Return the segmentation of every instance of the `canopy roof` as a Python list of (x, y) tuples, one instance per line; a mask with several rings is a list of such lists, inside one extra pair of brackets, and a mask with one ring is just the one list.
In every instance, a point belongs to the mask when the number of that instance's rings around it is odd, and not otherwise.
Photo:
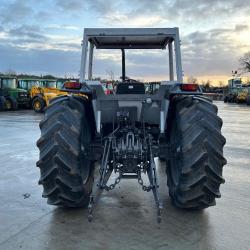
[(165, 49), (167, 44), (173, 41), (176, 36), (178, 32), (178, 28), (135, 28), (113, 29), (112, 28), (106, 29), (107, 28), (99, 29), (88, 29), (90, 28), (84, 30), (84, 39), (88, 39), (88, 41), (95, 45), (96, 49)]

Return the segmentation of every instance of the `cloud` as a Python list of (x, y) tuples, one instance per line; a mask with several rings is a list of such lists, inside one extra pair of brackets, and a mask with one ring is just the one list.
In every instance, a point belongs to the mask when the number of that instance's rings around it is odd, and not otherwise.
[[(186, 75), (193, 75), (194, 77), (230, 74), (231, 70), (237, 67), (239, 57), (250, 49), (249, 26), (250, 0), (241, 1), (235, 0), (224, 1), (220, 0), (198, 0), (194, 1), (186, 0), (134, 0), (132, 3), (124, 0), (83, 0), (46, 0), (38, 2), (34, 0), (10, 0), (12, 1), (3, 0), (0, 9), (0, 55), (5, 58), (7, 64), (0, 62), (0, 71), (4, 68), (13, 68), (18, 71), (30, 72), (37, 71), (60, 74), (67, 70), (66, 63), (70, 72), (78, 72), (80, 62), (81, 25), (91, 27), (180, 27), (180, 32), (182, 43), (183, 68)], [(132, 76), (138, 75), (142, 78), (162, 78), (168, 74), (165, 51), (159, 55), (151, 51), (140, 53), (133, 51), (129, 51), (127, 57), (127, 72)], [(97, 73), (105, 74), (105, 70), (114, 70), (116, 75), (120, 76), (120, 53), (110, 51), (106, 53), (100, 53), (98, 58), (96, 53), (95, 69)], [(32, 65), (31, 61), (35, 61), (33, 70)]]
[[(107, 0), (109, 1), (95, 0), (86, 0), (85, 2), (88, 9), (90, 11), (96, 12), (101, 21), (104, 21), (105, 25), (117, 26), (125, 24), (137, 26), (138, 17), (142, 17), (145, 19), (154, 17), (158, 17), (159, 20), (164, 20), (166, 24), (170, 25), (178, 23), (191, 24), (191, 26), (198, 24), (197, 22), (207, 23), (210, 20), (215, 21), (223, 19), (231, 20), (240, 16), (237, 14), (248, 9), (246, 2), (250, 4), (249, 0), (244, 1), (244, 5), (242, 1), (234, 0), (223, 1), (213, 0), (208, 1), (206, 0), (198, 0), (194, 1), (186, 0), (134, 0), (132, 5), (127, 3), (129, 2), (120, 0), (115, 1)], [(149, 22), (149, 25), (162, 25), (162, 22)]]
[(84, 5), (84, 1), (80, 0), (81, 1), (77, 0), (56, 0), (55, 2), (56, 6), (65, 11), (70, 12), (78, 12), (83, 9)]
[(47, 26), (46, 29), (55, 30), (80, 30), (80, 27), (74, 25), (60, 24), (62, 25), (55, 24), (51, 24)]
[[(87, 0), (87, 2), (92, 2), (92, 10), (98, 14), (98, 21), (103, 24), (110, 27), (168, 27), (175, 26), (183, 27), (184, 33), (187, 33), (198, 27), (202, 30), (208, 29), (212, 26), (227, 27), (232, 23), (238, 21), (240, 25), (248, 20), (247, 16), (250, 11), (250, 0), (243, 1), (233, 0), (224, 1), (216, 0), (198, 0), (194, 1), (186, 0), (134, 0), (132, 5), (127, 3), (129, 2), (118, 0), (109, 2), (105, 5), (109, 8), (104, 8), (98, 4), (100, 0)], [(246, 13), (245, 16), (241, 14)]]
[(183, 37), (183, 50), (183, 63), (185, 71), (190, 75), (198, 76), (207, 75), (225, 75), (230, 74), (231, 70), (236, 68), (238, 63), (238, 59), (243, 52), (239, 48), (238, 44), (235, 41), (236, 32), (234, 28), (232, 29), (214, 29), (208, 30), (204, 32), (195, 32)]
[(81, 51), (81, 47), (80, 43), (74, 42), (54, 42), (52, 47), (51, 45), (51, 49), (52, 48), (63, 51), (75, 51), (79, 52)]
[[(10, 29), (6, 31), (0, 31), (0, 44), (4, 45), (7, 44), (27, 50), (31, 49), (44, 50), (52, 49), (56, 50), (67, 51), (80, 51), (81, 47), (80, 43), (81, 41), (81, 36), (79, 33), (79, 38), (71, 35), (64, 36), (66, 35), (55, 35), (45, 34), (44, 30), (48, 30), (48, 28), (42, 28), (37, 25), (22, 25)], [(70, 28), (70, 30), (75, 27), (68, 27), (66, 25), (66, 30)]]
[(33, 40), (37, 40), (41, 41), (46, 40), (46, 36), (41, 33), (41, 30), (39, 26), (35, 25), (23, 25), (9, 30), (9, 35), (15, 37), (21, 37), (32, 38)]
[(107, 25), (112, 23), (114, 27), (115, 25), (119, 26), (134, 27), (136, 23), (137, 28), (138, 27), (150, 27), (157, 26), (163, 21), (161, 17), (157, 16), (149, 16), (137, 15), (136, 17), (130, 18), (130, 16), (125, 15), (117, 13), (118, 14), (114, 14), (113, 12), (113, 14), (109, 16), (101, 17), (100, 20)]
[(235, 27), (235, 31), (238, 32), (247, 31), (249, 28), (249, 26), (244, 24), (237, 24)]
[[(58, 9), (55, 11), (56, 10), (52, 8), (48, 9), (45, 10), (41, 9), (38, 8), (35, 12), (34, 10), (34, 14), (32, 22), (36, 21), (34, 22), (41, 24), (42, 24), (49, 21), (53, 20), (59, 16), (60, 17)], [(37, 3), (38, 2), (34, 3), (37, 4)]]
[(5, 31), (4, 32), (0, 32), (0, 45), (4, 45), (8, 44), (8, 45), (17, 47), (22, 48), (27, 50), (33, 48), (41, 49), (46, 46), (46, 44), (50, 42), (50, 40), (47, 36), (43, 34), (40, 27), (36, 25), (20, 25), (22, 26), (17, 26), (13, 28), (9, 29), (5, 29)]
[(0, 60), (0, 70), (5, 71), (9, 69), (14, 69), (19, 72), (33, 72), (37, 74), (43, 74), (52, 73), (58, 76), (63, 76), (67, 73), (77, 76), (80, 63), (80, 52), (65, 51), (55, 50), (42, 50), (32, 49), (26, 50), (18, 48), (14, 46), (6, 45), (0, 45), (0, 53), (2, 58), (5, 58), (5, 60)]
[(102, 15), (103, 16), (110, 15), (119, 8), (121, 4), (119, 0), (115, 1), (111, 0), (104, 0), (106, 1), (100, 0), (93, 0), (95, 1), (90, 0), (86, 0), (86, 7), (87, 7), (89, 11), (94, 11)]
[(17, 0), (12, 3), (3, 5), (2, 6), (0, 9), (1, 14), (0, 17), (0, 21), (1, 19), (3, 23), (16, 23), (24, 20), (27, 16), (31, 17), (32, 13), (32, 8), (22, 1), (19, 1)]

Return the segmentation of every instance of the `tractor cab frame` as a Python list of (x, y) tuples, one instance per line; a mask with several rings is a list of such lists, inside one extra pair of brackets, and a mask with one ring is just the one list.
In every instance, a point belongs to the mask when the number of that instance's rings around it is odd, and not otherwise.
[[(180, 83), (183, 81), (183, 77), (180, 46), (179, 29), (177, 28), (134, 28), (114, 29), (110, 28), (106, 29), (87, 29), (84, 30), (82, 46), (82, 54), (80, 74), (80, 81), (83, 82), (86, 78), (86, 72), (87, 74), (87, 79), (92, 80), (93, 61), (94, 49), (121, 49), (122, 55), (122, 80), (125, 81), (125, 50), (136, 49), (164, 49), (168, 48), (169, 66), (169, 81), (176, 81)], [(176, 77), (174, 73), (174, 57), (175, 59), (175, 63)]]

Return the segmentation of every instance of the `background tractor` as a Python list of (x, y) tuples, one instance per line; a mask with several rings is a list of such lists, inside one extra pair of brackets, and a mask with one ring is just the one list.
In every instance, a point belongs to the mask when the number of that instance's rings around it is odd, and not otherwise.
[(243, 88), (239, 90), (237, 95), (236, 98), (236, 102), (239, 103), (247, 103), (248, 92), (248, 88)]
[(149, 82), (149, 83), (145, 85), (146, 89), (146, 93), (151, 94), (152, 94), (159, 90), (160, 84), (162, 83), (158, 82)]
[(17, 79), (16, 77), (6, 76), (0, 76), (0, 110), (15, 110), (20, 106), (28, 106), (29, 102), (29, 99), (27, 91), (19, 88), (17, 86)]
[[(119, 182), (128, 179), (136, 179), (143, 191), (152, 192), (157, 212), (157, 221), (161, 221), (162, 202), (158, 192), (159, 188), (157, 169), (154, 158), (159, 157), (165, 159), (168, 189), (172, 202), (176, 207), (192, 210), (199, 210), (215, 205), (215, 199), (221, 196), (219, 188), (224, 181), (222, 174), (222, 168), (227, 163), (223, 155), (223, 148), (226, 140), (221, 133), (222, 121), (217, 114), (217, 107), (208, 99), (203, 96), (200, 87), (196, 84), (183, 84), (182, 79), (183, 75), (181, 59), (179, 32), (178, 28), (164, 28), (124, 29), (85, 29), (83, 38), (80, 83), (65, 83), (63, 89), (71, 94), (53, 99), (50, 105), (46, 110), (43, 119), (40, 124), (41, 136), (37, 143), (40, 151), (40, 158), (36, 165), (40, 168), (41, 177), (38, 183), (44, 186), (43, 197), (47, 198), (47, 202), (52, 205), (67, 207), (88, 207), (89, 214), (88, 219), (92, 221), (94, 209), (103, 191), (112, 191)], [(169, 64), (169, 81), (162, 81), (157, 92), (151, 94), (145, 93), (145, 84), (126, 77), (126, 62), (125, 53), (133, 49), (157, 49), (163, 53), (168, 52)], [(100, 82), (92, 81), (93, 49), (120, 49), (122, 56), (122, 81), (117, 85), (115, 94), (106, 95)], [(94, 177), (95, 167), (99, 168), (98, 174)], [(147, 175), (149, 185), (144, 181)], [(109, 179), (112, 174), (114, 182)], [(78, 96), (83, 93), (86, 97)]]
[(49, 106), (49, 101), (54, 98), (61, 95), (66, 94), (62, 92), (57, 87), (57, 81), (53, 79), (42, 79), (38, 78), (40, 79), (19, 79), (19, 84), (20, 88), (26, 89), (29, 93), (30, 101), (30, 103), (32, 107), (35, 112), (43, 112), (45, 107)]
[(245, 103), (248, 105), (250, 105), (250, 92), (249, 87), (243, 87), (241, 78), (234, 76), (235, 77), (229, 80), (228, 81), (228, 89), (224, 95), (224, 102), (233, 103)]

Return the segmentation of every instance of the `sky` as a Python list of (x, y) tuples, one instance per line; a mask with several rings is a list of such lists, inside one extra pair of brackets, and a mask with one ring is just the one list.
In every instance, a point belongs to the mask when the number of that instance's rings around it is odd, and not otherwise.
[[(80, 68), (81, 50), (81, 43), (84, 28), (99, 27), (109, 28), (130, 27), (179, 27), (180, 31), (183, 70), (185, 77), (195, 77), (200, 81), (209, 79), (215, 82), (222, 81), (226, 82), (231, 76), (231, 71), (239, 69), (239, 58), (250, 50), (250, 0), (229, 0), (225, 1), (213, 0), (140, 0), (127, 1), (121, 0), (48, 0), (39, 1), (33, 0), (0, 0), (0, 72), (7, 72), (11, 70), (21, 73), (37, 74), (41, 75), (50, 74), (58, 76), (78, 76)], [(130, 51), (127, 52), (127, 75), (133, 78), (144, 80), (166, 80), (168, 76), (166, 51)], [(95, 54), (94, 63), (94, 76), (99, 76), (103, 78), (109, 78), (111, 70), (114, 74), (115, 78), (119, 78), (121, 74), (121, 56), (119, 51), (103, 51), (97, 50)]]

